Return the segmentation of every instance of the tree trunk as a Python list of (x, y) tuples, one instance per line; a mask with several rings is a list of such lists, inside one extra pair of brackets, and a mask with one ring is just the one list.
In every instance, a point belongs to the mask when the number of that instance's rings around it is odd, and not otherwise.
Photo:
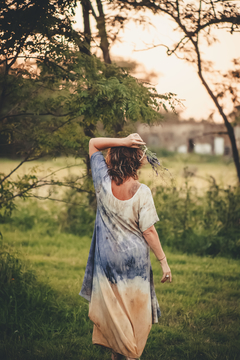
[(99, 13), (99, 18), (98, 16), (96, 20), (97, 22), (97, 27), (99, 32), (100, 40), (101, 38), (100, 47), (103, 53), (104, 61), (105, 63), (110, 64), (111, 64), (111, 61), (109, 49), (109, 44), (107, 36), (106, 28), (105, 17), (103, 10), (103, 6), (102, 5), (101, 0), (96, 0)]
[(232, 126), (223, 110), (222, 106), (219, 103), (217, 98), (212, 91), (204, 78), (202, 73), (201, 58), (200, 53), (197, 42), (192, 41), (193, 45), (194, 45), (197, 56), (198, 74), (198, 75), (201, 80), (203, 85), (212, 99), (220, 114), (223, 120), (226, 127), (231, 144), (234, 162), (236, 168), (238, 179), (239, 185), (240, 183), (240, 166), (239, 155), (236, 143), (236, 140), (233, 127)]
[(78, 49), (81, 51), (89, 55), (90, 55), (90, 50), (91, 36), (90, 17), (90, 12), (89, 2), (85, 0), (82, 0), (81, 2), (83, 14), (84, 30), (85, 42), (86, 40), (86, 45), (84, 48), (84, 50), (82, 46)]
[[(90, 21), (90, 11), (96, 22), (97, 23), (98, 35), (100, 38), (100, 47), (102, 51), (104, 60), (105, 63), (110, 64), (111, 64), (111, 60), (110, 56), (109, 45), (106, 28), (105, 16), (101, 0), (96, 0), (99, 15), (96, 14), (95, 10), (92, 5), (91, 0), (81, 0), (81, 3), (83, 12), (84, 32), (86, 41), (89, 47), (89, 53), (90, 51), (91, 34)], [(80, 51), (84, 51), (81, 48)]]
[[(95, 137), (94, 132), (96, 128), (97, 127), (93, 124), (88, 125), (90, 126), (86, 126), (82, 129), (84, 130), (84, 135), (88, 137), (93, 138)], [(90, 170), (91, 170), (89, 154), (87, 153), (85, 157), (85, 161), (87, 169), (87, 176), (90, 177), (91, 177), (91, 175)]]
[[(93, 124), (88, 125), (90, 126), (86, 126), (82, 129), (84, 130), (84, 135), (90, 137), (90, 138), (94, 138), (95, 137), (94, 132), (96, 128), (97, 127)], [(88, 151), (85, 155), (85, 162), (87, 170), (87, 175), (88, 179), (87, 181), (92, 178), (91, 171), (91, 167), (89, 154)], [(87, 199), (88, 197), (88, 203), (92, 208), (96, 210), (97, 207), (96, 198), (95, 194), (88, 193)]]

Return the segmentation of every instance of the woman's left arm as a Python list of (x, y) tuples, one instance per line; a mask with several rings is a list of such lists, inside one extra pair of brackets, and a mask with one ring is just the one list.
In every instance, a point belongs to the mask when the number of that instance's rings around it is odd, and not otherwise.
[(89, 142), (89, 156), (91, 157), (95, 152), (103, 150), (112, 147), (126, 147), (137, 148), (141, 145), (145, 145), (145, 143), (139, 135), (140, 134), (134, 133), (136, 134), (131, 134), (128, 136), (124, 138), (106, 138), (102, 137), (96, 138), (91, 138)]
[(159, 261), (161, 265), (163, 273), (163, 275), (161, 281), (163, 283), (169, 279), (170, 282), (172, 282), (172, 276), (170, 268), (167, 262), (166, 256), (162, 248), (159, 238), (158, 234), (153, 224), (152, 226), (143, 232), (143, 235), (146, 241), (150, 247), (153, 251), (156, 257)]

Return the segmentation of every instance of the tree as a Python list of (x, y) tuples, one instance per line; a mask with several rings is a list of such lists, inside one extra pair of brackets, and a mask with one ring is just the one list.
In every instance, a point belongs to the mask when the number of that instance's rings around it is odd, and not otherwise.
[[(92, 35), (90, 24), (90, 15), (91, 13), (96, 22), (97, 27), (98, 31), (98, 35), (100, 38), (100, 47), (102, 51), (105, 63), (111, 64), (111, 61), (109, 49), (109, 45), (108, 38), (106, 30), (106, 25), (105, 16), (102, 3), (101, 0), (96, 0), (97, 8), (96, 12), (92, 4), (91, 0), (82, 0), (81, 3), (83, 14), (84, 30), (85, 38), (90, 47), (90, 46)], [(97, 13), (98, 10), (98, 15)]]
[[(0, 206), (8, 216), (14, 207), (14, 200), (18, 197), (24, 197), (29, 196), (31, 190), (44, 185), (64, 185), (91, 194), (91, 189), (87, 177), (89, 173), (89, 163), (87, 147), (89, 138), (95, 135), (97, 125), (100, 121), (106, 134), (115, 134), (122, 130), (130, 123), (141, 121), (148, 123), (159, 120), (159, 109), (169, 102), (171, 107), (175, 99), (172, 94), (159, 95), (154, 88), (146, 87), (125, 70), (113, 64), (106, 64), (91, 54), (85, 35), (75, 31), (72, 27), (71, 16), (73, 9), (74, 3), (70, 1), (45, 1), (40, 0), (30, 1), (5, 1), (0, 10), (0, 16), (3, 20), (0, 26), (2, 45), (0, 57), (0, 135), (6, 137), (8, 144), (13, 144), (22, 158), (17, 167), (8, 174), (0, 174)], [(36, 174), (32, 173), (17, 180), (12, 180), (11, 176), (24, 162), (38, 159), (46, 155), (53, 157), (59, 154), (63, 154), (84, 157), (87, 167), (87, 176), (63, 183), (52, 179), (49, 173), (45, 178), (38, 178)]]
[[(165, 44), (156, 44), (153, 46), (166, 46), (168, 55), (177, 55), (181, 54), (184, 60), (194, 65), (201, 81), (222, 118), (225, 125), (231, 143), (233, 156), (239, 183), (240, 181), (240, 166), (238, 149), (237, 148), (233, 125), (231, 122), (231, 117), (226, 114), (224, 102), (227, 98), (231, 100), (234, 106), (238, 105), (240, 101), (239, 92), (240, 78), (239, 74), (240, 72), (239, 59), (233, 59), (233, 68), (226, 74), (222, 74), (221, 80), (215, 80), (219, 78), (220, 72), (217, 72), (210, 63), (203, 58), (201, 50), (202, 43), (205, 42), (210, 46), (217, 40), (216, 36), (217, 30), (222, 29), (228, 31), (232, 34), (240, 31), (240, 9), (239, 2), (235, 1), (217, 0), (197, 0), (193, 1), (179, 0), (156, 0), (158, 1), (143, 0), (137, 1), (133, 0), (109, 0), (110, 4), (116, 9), (128, 11), (133, 10), (137, 12), (148, 9), (156, 15), (167, 15), (176, 23), (179, 34), (179, 41), (171, 48)], [(218, 77), (212, 76), (218, 73)]]

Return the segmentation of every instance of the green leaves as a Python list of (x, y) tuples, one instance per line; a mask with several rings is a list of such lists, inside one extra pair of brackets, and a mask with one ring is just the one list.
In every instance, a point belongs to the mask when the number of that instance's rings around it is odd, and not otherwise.
[[(0, 54), (2, 58), (0, 73), (0, 135), (3, 145), (0, 149), (1, 154), (5, 154), (5, 148), (11, 149), (12, 153), (21, 157), (20, 166), (25, 162), (35, 160), (45, 156), (55, 157), (61, 155), (71, 155), (75, 157), (83, 157), (86, 164), (86, 169), (89, 177), (88, 140), (97, 134), (97, 128), (101, 128), (106, 135), (120, 136), (127, 131), (128, 127), (137, 122), (144, 122), (149, 124), (162, 120), (159, 111), (163, 108), (172, 107), (174, 102), (174, 95), (158, 95), (156, 89), (145, 86), (124, 69), (114, 64), (106, 64), (93, 55), (84, 53), (85, 41), (82, 34), (73, 30), (70, 16), (74, 10), (76, 2), (56, 0), (51, 2), (44, 0), (16, 1), (11, 5), (5, 2), (0, 11), (0, 16), (3, 20), (0, 25), (0, 32), (2, 36), (2, 48)], [(7, 209), (9, 201), (9, 215), (16, 197), (24, 197), (31, 189), (39, 184), (39, 180), (28, 175), (15, 182), (9, 174), (5, 174), (0, 181), (2, 188), (0, 205)], [(85, 179), (82, 183), (82, 190), (88, 191), (92, 185)]]

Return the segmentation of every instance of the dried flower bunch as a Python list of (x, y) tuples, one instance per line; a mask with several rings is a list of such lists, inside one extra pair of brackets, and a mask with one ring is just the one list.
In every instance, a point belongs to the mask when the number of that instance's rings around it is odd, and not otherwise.
[(143, 154), (142, 159), (145, 155), (147, 158), (147, 160), (152, 167), (152, 168), (155, 172), (157, 176), (158, 174), (158, 167), (162, 166), (161, 165), (156, 155), (156, 153), (151, 152), (147, 147), (145, 144), (143, 147), (142, 145)]

